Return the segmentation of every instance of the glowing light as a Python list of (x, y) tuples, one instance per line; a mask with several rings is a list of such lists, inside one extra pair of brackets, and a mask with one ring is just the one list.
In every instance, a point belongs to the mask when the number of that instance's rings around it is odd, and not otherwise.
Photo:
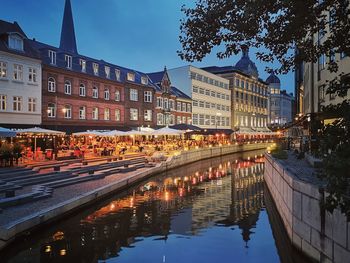
[(51, 251), (51, 245), (50, 247), (49, 245), (45, 247), (45, 253), (50, 253)]
[(165, 200), (168, 201), (169, 201), (170, 198), (169, 193), (167, 190), (165, 193)]
[(61, 249), (60, 252), (60, 256), (65, 256), (66, 254), (66, 249)]

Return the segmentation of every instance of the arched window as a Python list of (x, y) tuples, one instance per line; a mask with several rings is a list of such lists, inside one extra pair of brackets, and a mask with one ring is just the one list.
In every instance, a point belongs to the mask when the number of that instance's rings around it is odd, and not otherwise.
[(109, 108), (105, 108), (104, 113), (104, 120), (110, 120), (110, 109)]
[(164, 121), (164, 118), (162, 113), (158, 113), (157, 116), (157, 125), (163, 125)]
[(107, 87), (104, 91), (104, 98), (105, 100), (109, 100), (110, 98), (109, 88), (108, 90)]
[(72, 109), (71, 105), (65, 105), (62, 111), (63, 111), (64, 115), (64, 118), (67, 119), (71, 119), (72, 117)]
[(93, 87), (92, 92), (92, 97), (94, 98), (98, 98), (98, 88), (97, 87)]
[(98, 120), (99, 116), (98, 118), (99, 112), (99, 111), (97, 107), (94, 107), (92, 110), (92, 119), (94, 120)]
[(86, 92), (85, 85), (84, 84), (80, 84), (79, 91), (79, 95), (82, 96), (86, 96)]
[(56, 116), (56, 105), (53, 103), (48, 103), (47, 114), (48, 117), (51, 118), (55, 118)]
[(71, 82), (67, 80), (66, 82), (65, 80), (65, 94), (71, 95)]
[(56, 83), (54, 78), (50, 77), (48, 80), (48, 91), (51, 92), (55, 92), (56, 90)]
[(120, 101), (120, 92), (121, 91), (117, 90), (115, 92), (115, 101)]
[(81, 106), (80, 108), (79, 106), (79, 119), (86, 119), (86, 107), (85, 106)]
[(115, 119), (116, 121), (120, 121), (121, 116), (120, 111), (119, 109), (115, 109)]

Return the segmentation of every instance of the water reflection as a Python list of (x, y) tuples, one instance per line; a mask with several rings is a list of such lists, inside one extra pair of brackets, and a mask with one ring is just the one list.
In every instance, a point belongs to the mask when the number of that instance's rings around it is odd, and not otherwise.
[[(9, 262), (97, 262), (101, 260), (110, 260), (114, 262), (175, 262), (172, 258), (180, 252), (176, 249), (182, 246), (186, 249), (190, 248), (200, 253), (192, 255), (190, 251), (184, 255), (191, 262), (199, 262), (201, 255), (200, 251), (206, 252), (215, 257), (225, 256), (225, 248), (230, 253), (236, 249), (235, 255), (243, 260), (252, 257), (244, 254), (242, 250), (251, 251), (256, 262), (261, 258), (254, 256), (255, 251), (261, 244), (256, 243), (250, 249), (250, 241), (255, 234), (256, 240), (268, 238), (272, 241), (268, 252), (272, 261), (279, 261), (277, 251), (275, 247), (265, 210), (263, 214), (262, 224), (267, 223), (264, 230), (261, 226), (258, 234), (256, 226), (264, 206), (263, 162), (261, 151), (254, 154), (248, 153), (241, 155), (239, 159), (236, 155), (199, 162), (154, 177), (117, 196), (103, 202), (95, 207), (80, 213), (51, 227), (42, 233), (35, 233), (6, 251)], [(220, 251), (212, 252), (207, 244), (227, 239), (235, 239), (220, 247)], [(206, 257), (208, 263), (216, 259)], [(266, 256), (266, 251), (262, 251), (262, 256)], [(202, 240), (207, 243), (196, 244)], [(181, 261), (187, 262), (185, 258)]]

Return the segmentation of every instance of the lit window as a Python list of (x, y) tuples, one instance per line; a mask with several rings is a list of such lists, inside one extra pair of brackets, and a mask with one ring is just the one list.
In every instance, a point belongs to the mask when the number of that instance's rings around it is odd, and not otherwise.
[(65, 87), (64, 85), (65, 89), (64, 90), (65, 94), (71, 95), (69, 94), (71, 94), (71, 82), (67, 80), (66, 82), (65, 80)]
[(130, 81), (135, 81), (135, 74), (133, 73), (128, 72), (127, 75), (127, 80)]
[(50, 64), (55, 65), (56, 65), (56, 52), (51, 50), (49, 50), (48, 53), (48, 55), (50, 59)]
[(104, 120), (110, 120), (110, 109), (109, 108), (105, 108), (104, 113)]
[(80, 108), (79, 106), (79, 119), (83, 119), (82, 120), (86, 119), (86, 107), (85, 106), (81, 106)]
[(14, 96), (13, 99), (13, 111), (21, 111), (22, 109), (22, 97), (16, 96)]
[(99, 119), (98, 114), (99, 116), (99, 111), (97, 107), (93, 107), (92, 112), (92, 119), (94, 120), (98, 120)]
[(0, 61), (0, 78), (6, 78), (7, 76), (7, 63), (2, 61)]
[(158, 113), (157, 116), (157, 125), (163, 125), (164, 118), (162, 113)]
[(56, 90), (56, 83), (54, 78), (50, 77), (48, 80), (48, 91), (51, 92), (55, 92)]
[(168, 99), (166, 98), (164, 98), (163, 102), (164, 100), (164, 104), (162, 105), (164, 105), (164, 109), (169, 109)]
[(105, 67), (105, 72), (106, 78), (110, 78), (110, 67), (106, 66)]
[(138, 120), (138, 109), (132, 108), (130, 108), (130, 120)]
[(141, 84), (148, 85), (148, 78), (143, 76), (142, 78), (141, 76)]
[(86, 61), (82, 59), (80, 59), (80, 63), (81, 69), (82, 72), (86, 72)]
[(98, 75), (99, 71), (98, 73), (99, 69), (99, 65), (96, 63), (92, 63), (93, 65), (93, 69), (94, 75)]
[(130, 100), (133, 101), (138, 101), (138, 90), (134, 89), (130, 89)]
[(157, 107), (159, 108), (163, 108), (163, 98), (159, 97), (157, 97)]
[(177, 111), (181, 111), (181, 102), (177, 102)]
[(98, 88), (97, 87), (93, 87), (92, 92), (92, 97), (94, 98), (98, 98)]
[(187, 105), (187, 112), (191, 112), (191, 104), (189, 102)]
[(115, 69), (115, 74), (117, 82), (118, 81), (120, 81), (120, 70), (119, 69)]
[(71, 69), (72, 67), (72, 56), (68, 55), (65, 55), (66, 68)]
[(36, 112), (36, 98), (28, 98), (28, 111), (31, 112)]
[(110, 98), (110, 93), (108, 88), (107, 87), (104, 91), (104, 98), (105, 100), (109, 100)]
[(28, 79), (29, 82), (36, 83), (37, 81), (37, 72), (35, 68), (31, 68), (30, 66), (29, 70)]
[(1, 111), (5, 111), (7, 108), (7, 96), (5, 95), (0, 95), (0, 109)]
[(117, 90), (115, 92), (115, 101), (120, 101), (120, 92), (121, 91)]
[(115, 119), (116, 121), (120, 121), (121, 113), (120, 115), (120, 110), (119, 109), (115, 109)]
[(63, 109), (64, 117), (66, 119), (71, 119), (72, 117), (72, 107), (69, 105), (65, 105)]
[(144, 94), (144, 102), (148, 102), (151, 103), (152, 101), (152, 91), (145, 91)]
[(22, 81), (23, 79), (23, 67), (22, 65), (14, 64), (13, 79), (18, 81)]
[(48, 105), (47, 112), (47, 116), (50, 118), (55, 118), (56, 116), (56, 105), (53, 103), (49, 103)]
[(23, 51), (23, 40), (20, 36), (16, 35), (10, 35), (9, 38), (9, 48)]
[(82, 97), (86, 96), (86, 89), (84, 84), (80, 84), (79, 89), (79, 96), (84, 96)]
[(144, 120), (147, 121), (152, 121), (152, 110), (145, 110), (144, 113)]

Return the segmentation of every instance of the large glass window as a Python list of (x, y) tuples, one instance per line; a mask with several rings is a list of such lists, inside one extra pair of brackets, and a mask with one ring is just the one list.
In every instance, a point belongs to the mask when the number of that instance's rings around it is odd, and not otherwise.
[(130, 81), (135, 81), (135, 74), (133, 73), (128, 72), (127, 75), (127, 80)]
[(144, 113), (144, 120), (147, 121), (152, 121), (152, 110), (145, 110)]
[(10, 35), (9, 38), (9, 48), (23, 51), (23, 40), (20, 36), (16, 35)]
[(157, 116), (157, 125), (163, 125), (163, 114), (162, 113), (158, 113)]
[(120, 121), (121, 117), (121, 114), (119, 109), (115, 109), (115, 119), (116, 121)]
[(141, 76), (141, 84), (148, 85), (148, 78), (143, 76), (142, 78)]
[(80, 62), (81, 70), (82, 72), (86, 72), (86, 61), (82, 59), (80, 59), (79, 62)]
[(92, 119), (94, 120), (98, 120), (99, 118), (99, 109), (97, 107), (93, 107), (92, 112)]
[(119, 69), (115, 69), (115, 74), (117, 82), (118, 81), (120, 81), (120, 70)]
[(152, 101), (152, 91), (145, 91), (144, 94), (144, 101), (147, 102), (151, 103)]
[(21, 111), (22, 109), (22, 97), (16, 96), (14, 96), (13, 99), (13, 111)]
[(79, 106), (79, 119), (83, 119), (82, 120), (86, 119), (86, 107), (85, 106), (81, 106), (80, 108)]
[(82, 82), (79, 87), (79, 95), (82, 96), (86, 96), (86, 89), (84, 84)]
[(37, 81), (37, 72), (35, 68), (33, 68), (29, 67), (28, 72), (28, 81), (32, 83), (36, 83)]
[(71, 119), (72, 117), (72, 109), (71, 105), (65, 105), (63, 109), (64, 117), (66, 119)]
[(98, 98), (98, 88), (97, 87), (93, 87), (92, 92), (92, 97), (94, 98)]
[(109, 100), (110, 98), (110, 93), (108, 88), (105, 88), (104, 93), (104, 98), (105, 100)]
[(110, 120), (110, 109), (109, 108), (105, 108), (104, 111), (104, 120), (107, 120), (105, 121)]
[(106, 78), (108, 78), (109, 80), (110, 76), (110, 67), (106, 66), (105, 67), (105, 74)]

